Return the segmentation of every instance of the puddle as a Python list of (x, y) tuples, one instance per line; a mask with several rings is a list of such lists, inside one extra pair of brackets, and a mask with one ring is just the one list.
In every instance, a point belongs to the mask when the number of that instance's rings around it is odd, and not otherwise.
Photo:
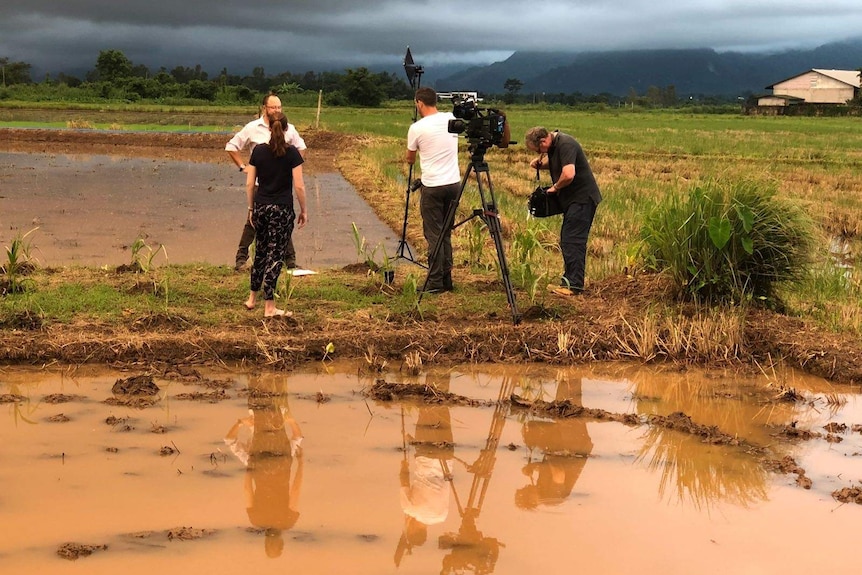
[[(168, 263), (182, 264), (202, 262), (218, 265), (233, 265), (246, 211), (244, 177), (226, 162), (219, 164), (109, 156), (55, 155), (0, 152), (0, 212), (3, 216), (0, 244), (7, 245), (17, 234), (40, 228), (29, 237), (34, 255), (43, 266), (78, 265), (117, 265), (131, 263), (130, 247), (140, 235), (153, 250), (164, 244)], [(305, 175), (310, 222), (294, 235), (299, 266), (313, 269), (339, 267), (360, 261), (353, 246), (352, 223), (356, 225), (370, 247), (382, 244), (394, 252), (398, 239), (338, 172), (319, 172), (312, 165)], [(154, 257), (155, 266), (166, 262), (163, 252)]]
[[(830, 493), (862, 481), (862, 409), (858, 394), (839, 393), (823, 381), (792, 373), (776, 374), (781, 384), (764, 393), (765, 378), (746, 378), (693, 370), (683, 373), (619, 365), (559, 369), (542, 366), (473, 366), (406, 376), (393, 367), (381, 374), (366, 374), (356, 363), (314, 364), (289, 373), (249, 373), (241, 369), (171, 370), (151, 378), (160, 389), (147, 407), (123, 405), (112, 391), (114, 384), (145, 372), (92, 368), (0, 369), (0, 514), (3, 518), (0, 557), (4, 572), (155, 573), (289, 571), (303, 573), (567, 573), (573, 570), (605, 574), (848, 573), (854, 570), (856, 533), (862, 506), (838, 503)], [(365, 395), (379, 377), (390, 383), (426, 383), (474, 401), (459, 404), (372, 400)], [(593, 418), (549, 419), (502, 401), (513, 393), (528, 400), (566, 400), (600, 412), (637, 415), (636, 424)], [(698, 436), (647, 423), (649, 418), (679, 412), (740, 440), (741, 446), (707, 444)], [(810, 491), (796, 484), (797, 475), (768, 472), (762, 454), (775, 459), (791, 456), (813, 482)], [(790, 426), (818, 433), (812, 439), (788, 441), (780, 432)], [(71, 562), (57, 554), (86, 550), (89, 545), (94, 553)], [(800, 401), (765, 401), (791, 389)]]

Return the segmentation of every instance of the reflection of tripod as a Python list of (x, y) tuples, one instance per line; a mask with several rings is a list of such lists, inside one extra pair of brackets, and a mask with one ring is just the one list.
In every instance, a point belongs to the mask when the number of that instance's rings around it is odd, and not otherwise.
[[(447, 214), (442, 226), (442, 232), (437, 240), (429, 258), (429, 267), (435, 262), (440, 252), (447, 231), (455, 229), (475, 217), (479, 217), (486, 225), (494, 241), (500, 273), (505, 287), (509, 306), (513, 317), (513, 323), (517, 325), (521, 319), (517, 309), (515, 298), (508, 271), (501, 232), (501, 227), (488, 165), (484, 158), (484, 154), (491, 144), (483, 139), (469, 139), (470, 163), (462, 179), (459, 191), (454, 201), (450, 203)], [(472, 215), (457, 224), (453, 223), (460, 200), (470, 176), (471, 172), (475, 173), (482, 208), (474, 209)], [(420, 302), (430, 279), (430, 273), (426, 278), (419, 298)], [(487, 198), (483, 184), (484, 178), (488, 193)]]
[[(427, 267), (415, 260), (406, 239), (410, 198), (411, 192), (416, 191), (413, 185), (413, 164), (410, 164), (408, 173), (404, 212), (401, 236), (399, 243), (396, 249), (396, 259), (405, 259), (422, 267)], [(414, 94), (421, 82), (421, 76), (424, 71), (422, 67), (415, 64), (412, 57), (409, 47), (408, 46), (404, 61), (404, 68)], [(414, 106), (413, 117), (412, 119), (415, 124), (419, 110)]]
[(441, 574), (462, 573), (467, 569), (476, 574), (488, 574), (493, 573), (502, 543), (495, 538), (484, 536), (478, 529), (476, 523), (482, 508), (496, 460), (496, 453), (509, 408), (508, 400), (514, 388), (514, 381), (506, 378), (501, 386), (485, 445), (474, 464), (466, 465), (473, 478), (466, 506), (462, 506), (453, 482), (452, 488), (462, 521), (457, 533), (448, 533), (438, 537), (438, 548), (449, 549), (450, 553), (444, 557)]

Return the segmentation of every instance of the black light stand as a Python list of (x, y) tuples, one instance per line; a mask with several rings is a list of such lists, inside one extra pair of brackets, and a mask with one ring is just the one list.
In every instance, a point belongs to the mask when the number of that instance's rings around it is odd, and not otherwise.
[[(411, 164), (408, 171), (407, 186), (401, 237), (398, 245), (396, 249), (396, 259), (405, 259), (424, 268), (428, 267), (414, 259), (412, 252), (406, 240), (407, 226), (411, 192), (416, 190), (413, 185), (413, 164)], [(415, 64), (408, 46), (403, 65), (413, 93), (417, 90), (420, 85), (422, 75), (424, 71), (422, 67)], [(415, 123), (417, 119), (418, 110), (414, 105), (413, 122)]]
[[(486, 225), (490, 234), (494, 241), (500, 273), (505, 287), (508, 303), (511, 310), (514, 324), (519, 324), (521, 317), (518, 311), (506, 261), (501, 231), (501, 227), (488, 165), (483, 156), (491, 144), (481, 139), (477, 140), (470, 139), (469, 143), (470, 163), (462, 179), (459, 191), (455, 199), (450, 203), (448, 211), (442, 227), (443, 231), (440, 235), (429, 258), (429, 263), (435, 261), (442, 247), (446, 230), (453, 230), (476, 217), (480, 218)], [(453, 223), (460, 200), (470, 176), (471, 172), (475, 174), (482, 208), (474, 209), (472, 215), (457, 224)], [(431, 278), (427, 275), (419, 299), (420, 303)], [(483, 185), (483, 178), (487, 187), (488, 192), (487, 197)]]

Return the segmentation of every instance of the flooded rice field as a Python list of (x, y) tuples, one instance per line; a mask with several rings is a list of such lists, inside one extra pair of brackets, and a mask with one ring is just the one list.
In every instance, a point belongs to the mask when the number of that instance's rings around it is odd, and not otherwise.
[(317, 363), (292, 372), (167, 367), (146, 371), (86, 367), (0, 368), (0, 530), (0, 563), (3, 573), (167, 574), (172, 573), (526, 573), (679, 574), (852, 573), (862, 506), (845, 502), (862, 479), (862, 409), (859, 395), (836, 390), (827, 383), (790, 372), (755, 378), (700, 371), (663, 371), (627, 365), (594, 367), (486, 366), (426, 370), (413, 377), (392, 366), (373, 374), (365, 363)]
[[(155, 265), (207, 262), (216, 265), (233, 265), (246, 213), (245, 177), (230, 164), (225, 153), (223, 163), (199, 163), (186, 161), (101, 155), (0, 152), (0, 212), (3, 216), (0, 243), (7, 246), (16, 235), (26, 235), (40, 266), (77, 265), (111, 266), (131, 263), (131, 246), (140, 237), (154, 254)], [(311, 161), (304, 177), (308, 196), (309, 223), (294, 235), (299, 266), (315, 269), (348, 265), (358, 260), (352, 245), (354, 224), (371, 248), (379, 244), (396, 245), (396, 235), (384, 225), (341, 174), (331, 169), (322, 170)]]

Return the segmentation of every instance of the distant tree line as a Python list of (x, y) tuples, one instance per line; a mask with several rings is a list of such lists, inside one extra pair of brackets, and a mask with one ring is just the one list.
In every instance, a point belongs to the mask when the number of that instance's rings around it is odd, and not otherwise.
[(413, 95), (410, 86), (394, 74), (385, 72), (375, 73), (364, 67), (346, 70), (342, 73), (331, 72), (295, 74), (288, 71), (268, 76), (262, 67), (255, 67), (249, 76), (231, 75), (225, 67), (216, 77), (212, 77), (198, 65), (193, 68), (178, 66), (170, 70), (164, 67), (154, 71), (143, 65), (135, 65), (121, 50), (103, 50), (99, 54), (94, 67), (82, 79), (61, 73), (37, 83), (31, 77), (31, 64), (24, 62), (12, 62), (7, 58), (0, 58), (2, 81), (0, 88), (0, 99), (39, 97), (43, 99), (90, 100), (102, 99), (132, 101), (174, 102), (186, 100), (225, 103), (256, 103), (265, 92), (275, 91), (281, 94), (308, 94), (316, 101), (318, 92), (322, 90), (327, 104), (374, 107), (389, 99), (411, 99)]
[[(111, 100), (133, 102), (144, 100), (171, 104), (208, 102), (226, 104), (239, 103), (243, 104), (256, 103), (264, 93), (272, 91), (289, 96), (291, 104), (316, 103), (318, 92), (322, 90), (326, 104), (335, 105), (375, 107), (387, 100), (410, 100), (413, 95), (410, 86), (396, 74), (384, 72), (374, 73), (364, 67), (346, 70), (342, 73), (308, 71), (302, 74), (283, 72), (268, 76), (262, 67), (255, 67), (249, 75), (230, 74), (225, 67), (213, 78), (198, 65), (193, 68), (178, 66), (170, 70), (162, 67), (154, 71), (143, 65), (136, 65), (120, 50), (103, 50), (99, 54), (93, 69), (80, 78), (60, 73), (36, 83), (31, 77), (31, 64), (24, 62), (14, 62), (5, 57), (0, 58), (0, 99), (83, 101)], [(702, 95), (679, 98), (673, 85), (661, 87), (649, 86), (644, 94), (638, 94), (633, 87), (627, 95), (568, 93), (522, 93), (524, 82), (516, 78), (508, 78), (503, 84), (501, 94), (479, 94), (487, 100), (502, 99), (503, 103), (652, 108), (669, 108), (685, 106), (725, 106), (739, 102), (714, 95)], [(862, 96), (858, 91), (850, 105), (862, 106)]]

